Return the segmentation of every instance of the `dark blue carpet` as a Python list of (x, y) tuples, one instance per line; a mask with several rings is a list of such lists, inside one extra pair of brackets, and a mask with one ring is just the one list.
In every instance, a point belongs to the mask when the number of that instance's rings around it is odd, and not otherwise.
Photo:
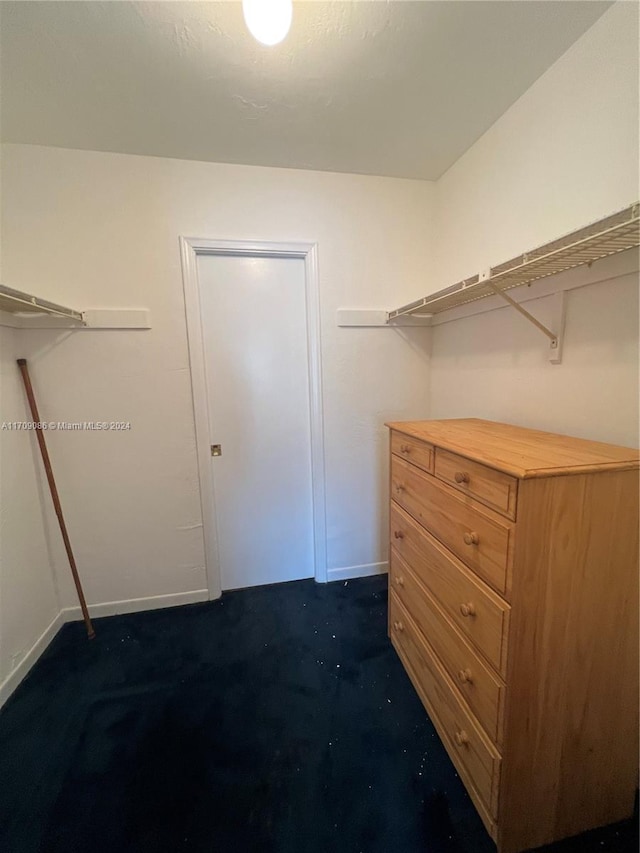
[[(97, 640), (87, 643), (80, 622), (65, 626), (0, 714), (0, 851), (9, 853), (330, 853), (487, 853), (494, 849), (386, 636), (386, 576), (323, 586), (307, 581), (228, 593), (218, 602), (95, 620)], [(546, 849), (566, 853), (638, 851), (636, 824), (632, 820)]]

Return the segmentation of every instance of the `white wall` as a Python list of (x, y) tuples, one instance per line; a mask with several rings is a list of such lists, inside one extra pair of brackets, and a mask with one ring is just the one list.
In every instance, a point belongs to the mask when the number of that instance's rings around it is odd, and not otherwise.
[[(133, 423), (130, 433), (67, 432), (48, 435), (68, 524), (89, 603), (199, 593), (206, 585), (178, 236), (283, 241), (317, 241), (319, 248), (326, 455), (328, 551), (329, 570), (385, 561), (386, 447), (385, 418), (425, 417), (428, 413), (426, 375), (428, 334), (424, 329), (339, 329), (334, 316), (339, 306), (383, 306), (417, 297), (425, 287), (424, 270), (430, 265), (430, 242), (424, 226), (430, 214), (432, 186), (424, 182), (202, 163), (14, 145), (4, 149), (4, 283), (80, 308), (141, 306), (152, 309), (152, 331), (22, 331), (43, 418), (50, 420), (124, 420)], [(75, 604), (64, 553), (49, 517), (55, 565), (63, 607)]]
[[(640, 195), (638, 171), (638, 5), (618, 2), (437, 182), (437, 272), (430, 289), (439, 289), (637, 201)], [(431, 371), (431, 413), (433, 417), (479, 416), (635, 446), (638, 442), (638, 276), (570, 291), (563, 365), (548, 364), (546, 338), (511, 309), (439, 326), (433, 331)], [(548, 304), (529, 301), (527, 309), (547, 317)]]
[[(29, 653), (36, 641), (57, 617), (59, 610), (50, 561), (49, 547), (43, 521), (43, 507), (49, 499), (39, 479), (40, 461), (34, 434), (0, 428), (0, 704), (25, 672)], [(14, 329), (0, 327), (0, 423), (28, 420), (27, 405), (16, 359), (22, 356), (18, 334)]]

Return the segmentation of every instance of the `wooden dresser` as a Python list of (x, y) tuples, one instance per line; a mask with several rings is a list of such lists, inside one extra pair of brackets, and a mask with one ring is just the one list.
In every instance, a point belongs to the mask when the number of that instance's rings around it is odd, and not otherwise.
[(509, 853), (528, 849), (632, 816), (638, 776), (638, 451), (475, 419), (391, 423), (391, 465), (389, 634), (408, 674), (499, 851)]

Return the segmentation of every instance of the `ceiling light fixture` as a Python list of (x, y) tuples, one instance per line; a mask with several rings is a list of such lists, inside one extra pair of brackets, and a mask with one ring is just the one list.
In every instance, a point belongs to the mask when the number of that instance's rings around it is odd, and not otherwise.
[(292, 19), (292, 0), (242, 0), (244, 19), (249, 30), (256, 40), (265, 45), (272, 46), (282, 41), (289, 31)]

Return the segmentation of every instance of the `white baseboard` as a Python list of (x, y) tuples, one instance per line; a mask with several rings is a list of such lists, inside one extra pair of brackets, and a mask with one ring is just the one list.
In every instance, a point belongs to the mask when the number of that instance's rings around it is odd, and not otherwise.
[[(171, 594), (88, 605), (90, 615), (95, 618), (136, 612), (148, 610), (152, 610), (197, 603), (209, 600), (209, 590), (200, 590)], [(79, 606), (62, 609), (62, 617), (65, 622), (76, 621), (82, 619), (81, 610)]]
[(383, 562), (366, 564), (328, 570), (327, 575), (328, 582), (338, 581), (383, 574), (388, 572), (388, 562)]
[(25, 677), (60, 629), (65, 621), (62, 613), (58, 613), (18, 664), (0, 685), (0, 708), (4, 704)]

